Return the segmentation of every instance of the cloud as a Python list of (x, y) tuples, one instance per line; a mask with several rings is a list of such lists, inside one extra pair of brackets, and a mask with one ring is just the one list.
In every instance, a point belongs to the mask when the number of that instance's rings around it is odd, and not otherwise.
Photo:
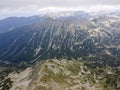
[(20, 16), (20, 12), (22, 14), (27, 14), (25, 15), (32, 14), (37, 14), (41, 12), (49, 11), (53, 11), (68, 10), (79, 10), (77, 9), (85, 10), (87, 7), (87, 10), (89, 10), (93, 8), (100, 9), (104, 9), (111, 8), (112, 6), (113, 10), (115, 8), (119, 8), (120, 4), (120, 0), (0, 0), (0, 17), (4, 16), (4, 15), (8, 16), (6, 15), (19, 14)]
[(11, 10), (20, 9), (30, 9), (28, 8), (32, 9), (32, 8), (34, 9), (48, 7), (75, 7), (86, 6), (101, 5), (120, 5), (120, 0), (1, 0), (0, 5), (0, 10), (7, 9)]

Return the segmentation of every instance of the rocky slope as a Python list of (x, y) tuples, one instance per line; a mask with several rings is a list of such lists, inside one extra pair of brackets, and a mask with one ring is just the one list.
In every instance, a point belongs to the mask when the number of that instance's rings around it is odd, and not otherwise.
[(92, 61), (99, 62), (102, 64), (107, 64), (113, 66), (119, 66), (120, 64), (120, 37), (119, 39), (120, 32), (119, 27), (120, 29), (120, 18), (119, 16), (109, 15), (98, 15), (100, 16), (95, 15), (97, 16), (87, 18), (77, 19), (72, 18), (70, 19), (65, 18), (61, 19), (62, 18), (55, 19), (51, 18), (47, 18), (38, 23), (17, 28), (14, 30), (0, 35), (0, 46), (0, 57), (1, 61), (6, 61), (10, 63), (18, 63), (22, 61), (31, 62), (33, 62), (39, 59), (60, 58), (64, 57), (70, 59), (70, 58), (74, 58), (76, 59), (80, 57), (83, 58), (87, 58)]
[(10, 90), (119, 90), (120, 88), (120, 76), (115, 74), (117, 73), (111, 68), (107, 66), (102, 67), (98, 66), (94, 63), (88, 62), (84, 62), (80, 59), (76, 61), (77, 60), (70, 60), (62, 59), (60, 60), (54, 59), (50, 60), (45, 60), (41, 62), (37, 62), (32, 66), (28, 68), (25, 70), (21, 71), (18, 73), (14, 72), (9, 74), (3, 81), (4, 82), (9, 79), (9, 82), (5, 83), (7, 84), (2, 85), (2, 82), (0, 86), (1, 90), (8, 90), (7, 87), (10, 87)]

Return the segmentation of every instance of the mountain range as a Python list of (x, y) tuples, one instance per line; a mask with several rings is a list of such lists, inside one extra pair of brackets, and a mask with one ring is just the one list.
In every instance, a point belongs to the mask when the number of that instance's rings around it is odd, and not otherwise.
[[(107, 15), (101, 16), (99, 15), (95, 17), (93, 17), (87, 14), (88, 16), (89, 17), (83, 17), (76, 18), (78, 19), (72, 18), (73, 17), (76, 17), (76, 13), (75, 16), (73, 15), (71, 18), (72, 19), (62, 17), (57, 19), (52, 18), (50, 17), (46, 17), (42, 20), (37, 23), (24, 26), (16, 28), (13, 30), (9, 32), (0, 35), (0, 42), (2, 42), (0, 45), (0, 59), (3, 61), (8, 61), (12, 63), (18, 63), (22, 61), (26, 61), (31, 62), (41, 59), (58, 58), (60, 58), (65, 57), (69, 59), (72, 58), (76, 58), (76, 59), (81, 57), (84, 58), (88, 58), (91, 60), (98, 62), (100, 61), (101, 63), (101, 58), (107, 64), (111, 65), (111, 60), (118, 61), (119, 61), (120, 55), (120, 46), (119, 48), (120, 41), (120, 37), (119, 39), (120, 32), (119, 28), (120, 20), (119, 16)], [(113, 65), (115, 66), (120, 63), (119, 62), (115, 64)], [(97, 61), (96, 60), (97, 57)]]
[[(64, 12), (57, 14), (49, 14), (41, 16), (36, 16), (25, 18), (8, 18), (0, 21), (0, 66), (2, 67), (1, 71), (0, 76), (5, 78), (1, 78), (2, 82), (0, 82), (0, 87), (4, 90), (9, 90), (11, 86), (11, 90), (120, 90), (120, 83), (119, 85), (120, 78), (120, 21), (120, 16), (119, 11), (115, 12), (109, 12), (87, 13), (79, 11), (80, 12)], [(61, 80), (62, 80), (70, 84), (65, 84), (62, 88)], [(78, 82), (70, 83), (73, 79)], [(57, 85), (59, 87), (53, 87), (53, 85)], [(25, 71), (27, 76), (25, 78)], [(22, 83), (19, 86), (18, 83)], [(11, 77), (15, 76), (16, 78)], [(77, 81), (77, 77), (79, 78)], [(86, 81), (88, 78), (88, 82)], [(38, 84), (40, 81), (40, 85)], [(45, 87), (47, 84), (47, 88)], [(25, 84), (26, 86), (22, 85)]]

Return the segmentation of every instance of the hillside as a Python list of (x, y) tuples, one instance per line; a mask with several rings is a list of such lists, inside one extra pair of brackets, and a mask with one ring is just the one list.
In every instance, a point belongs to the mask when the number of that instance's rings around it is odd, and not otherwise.
[(3, 81), (4, 82), (8, 80), (9, 80), (8, 82), (2, 85), (2, 83), (0, 83), (0, 88), (3, 88), (0, 90), (8, 90), (7, 87), (11, 87), (10, 90), (119, 90), (120, 88), (120, 76), (116, 74), (116, 73), (113, 69), (108, 66), (101, 67), (96, 65), (96, 63), (86, 62), (84, 62), (80, 59), (76, 61), (77, 60), (70, 60), (62, 59), (58, 60), (56, 59), (53, 59), (49, 60), (45, 60), (41, 62), (38, 62), (30, 67), (24, 70), (19, 72), (20, 73), (14, 72), (10, 73)]
[(0, 37), (0, 48), (0, 59), (1, 61), (5, 61), (11, 63), (18, 63), (22, 61), (31, 62), (33, 62), (39, 59), (60, 58), (64, 57), (65, 58), (69, 59), (73, 58), (77, 59), (78, 58), (87, 58), (87, 60), (98, 62), (102, 64), (106, 64), (110, 66), (119, 66), (120, 64), (119, 59), (120, 61), (120, 37), (119, 39), (120, 32), (119, 27), (120, 29), (120, 20), (119, 16), (114, 17), (116, 16), (111, 15), (111, 16), (107, 15), (101, 16), (103, 15), (89, 18), (75, 19), (74, 18), (68, 19), (64, 19), (59, 18), (57, 19), (49, 18), (49, 17), (42, 20), (41, 22), (17, 28), (7, 33), (1, 34)]

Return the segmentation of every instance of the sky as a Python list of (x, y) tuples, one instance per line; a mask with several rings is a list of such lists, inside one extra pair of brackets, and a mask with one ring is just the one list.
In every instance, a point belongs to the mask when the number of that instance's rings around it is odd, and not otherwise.
[(79, 10), (90, 11), (94, 10), (92, 11), (107, 10), (111, 10), (120, 9), (120, 0), (0, 0), (0, 18), (2, 18), (12, 16), (27, 16), (36, 15), (49, 12), (53, 12), (66, 11), (77, 10), (75, 11)]

